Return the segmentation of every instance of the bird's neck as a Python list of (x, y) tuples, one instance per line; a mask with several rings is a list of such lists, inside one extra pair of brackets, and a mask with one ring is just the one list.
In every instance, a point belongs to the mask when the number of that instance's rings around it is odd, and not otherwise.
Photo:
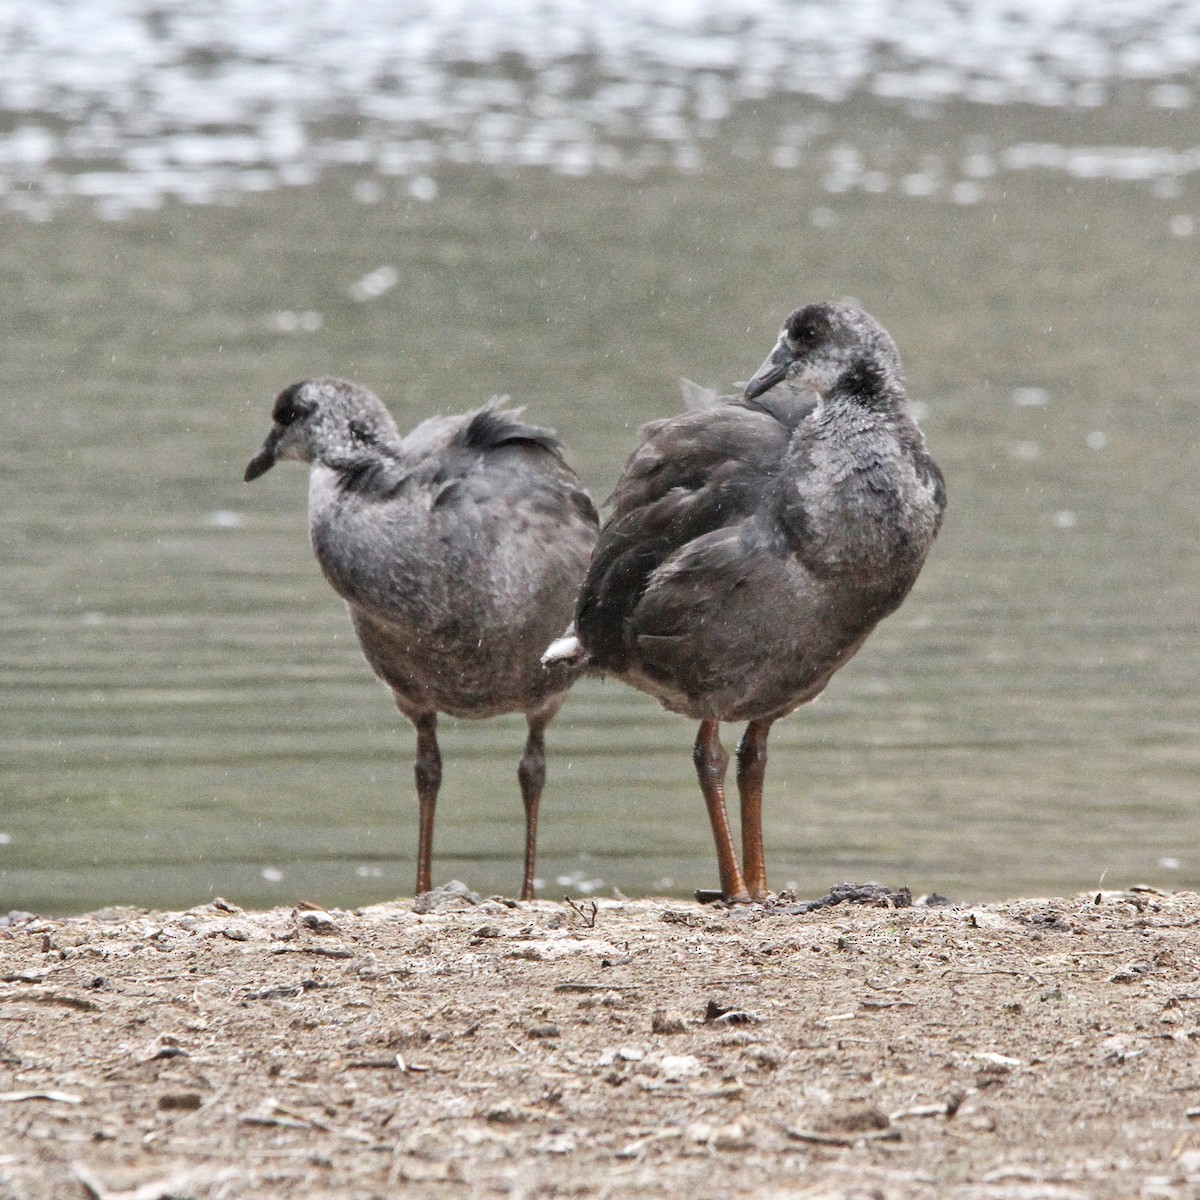
[(892, 371), (873, 359), (863, 357), (850, 364), (841, 374), (827, 393), (826, 403), (837, 409), (847, 405), (873, 413), (890, 414), (903, 412), (906, 396), (902, 380)]

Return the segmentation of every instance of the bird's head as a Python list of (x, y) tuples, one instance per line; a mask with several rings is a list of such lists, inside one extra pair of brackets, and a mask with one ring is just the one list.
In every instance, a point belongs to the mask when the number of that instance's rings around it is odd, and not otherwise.
[(847, 389), (868, 399), (872, 395), (889, 396), (903, 387), (899, 354), (889, 334), (868, 313), (841, 303), (823, 302), (796, 309), (786, 319), (774, 349), (745, 386), (743, 399), (754, 399), (785, 379), (796, 385), (811, 388), (824, 397), (836, 389)]
[(395, 446), (400, 436), (389, 413), (373, 394), (352, 382), (330, 378), (316, 378), (294, 384), (277, 394), (272, 411), (272, 427), (263, 443), (246, 468), (244, 479), (250, 481), (264, 474), (278, 461), (288, 459), (304, 462), (323, 461), (329, 463), (345, 460), (373, 446)]

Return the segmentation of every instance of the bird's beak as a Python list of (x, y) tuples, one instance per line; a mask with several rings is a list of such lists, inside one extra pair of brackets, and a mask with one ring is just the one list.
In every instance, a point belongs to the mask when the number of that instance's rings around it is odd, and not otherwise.
[(250, 461), (246, 468), (244, 475), (244, 481), (249, 482), (261, 476), (274, 466), (277, 460), (276, 455), (277, 445), (283, 432), (277, 427), (270, 432), (259, 450)]
[(743, 394), (743, 400), (751, 400), (764, 393), (781, 381), (786, 375), (790, 366), (796, 361), (796, 355), (788, 345), (785, 338), (781, 336), (775, 347), (745, 386)]

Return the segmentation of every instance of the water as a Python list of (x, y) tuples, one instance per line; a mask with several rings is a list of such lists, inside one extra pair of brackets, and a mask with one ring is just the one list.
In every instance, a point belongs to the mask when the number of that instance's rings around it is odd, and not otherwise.
[[(643, 421), (679, 410), (678, 376), (724, 387), (754, 370), (791, 305), (815, 297), (855, 296), (894, 333), (952, 499), (946, 526), (916, 591), (817, 701), (774, 729), (765, 826), (772, 883), (817, 892), (840, 878), (875, 878), (968, 899), (1130, 884), (1195, 887), (1200, 880), (1196, 494), (1200, 180), (1200, 5), (884, 5), (678, 4), (658, 17), (558, 3), (527, 19), (523, 5), (434, 6), (401, 20), (380, 4), (295, 13), (260, 1), (189, 6), (186, 16), (113, 0), (86, 8), (0, 3), (0, 386), (0, 907), (68, 911), (104, 904), (191, 905), (218, 893), (243, 903), (358, 903), (411, 892), (415, 843), (411, 732), (369, 672), (306, 546), (303, 473), (286, 465), (250, 488), (240, 481), (279, 387), (311, 373), (345, 373), (379, 391), (403, 425), (506, 392), (564, 435), (588, 484), (603, 497)], [(688, 753), (695, 728), (618, 683), (585, 682), (552, 728), (541, 846), (542, 894), (680, 892), (715, 882), (715, 863)], [(512, 894), (520, 875), (519, 718), (446, 726), (434, 875)]]

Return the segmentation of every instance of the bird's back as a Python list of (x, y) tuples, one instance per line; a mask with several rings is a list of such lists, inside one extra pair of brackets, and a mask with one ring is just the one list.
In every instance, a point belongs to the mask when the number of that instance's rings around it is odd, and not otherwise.
[(569, 683), (571, 677), (543, 671), (537, 659), (543, 647), (567, 621), (595, 539), (598, 520), (591, 502), (553, 435), (494, 405), (458, 417), (435, 418), (417, 427), (395, 451), (371, 451), (336, 466), (314, 464), (310, 487), (310, 522), (313, 547), (329, 580), (348, 603), (364, 652), (375, 671), (392, 687), (402, 708), (472, 717), (536, 708)]

